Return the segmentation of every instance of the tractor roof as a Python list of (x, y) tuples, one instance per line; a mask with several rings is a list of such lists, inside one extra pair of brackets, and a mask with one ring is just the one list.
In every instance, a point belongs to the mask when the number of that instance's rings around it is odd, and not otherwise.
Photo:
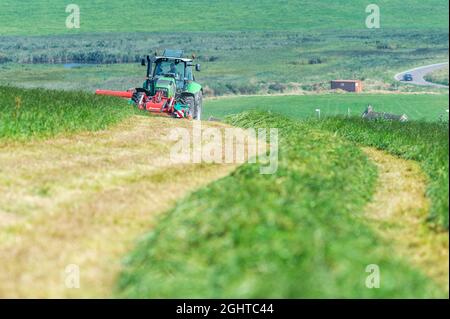
[(185, 63), (192, 63), (193, 60), (192, 59), (184, 58), (171, 57), (163, 56), (158, 56), (154, 57), (154, 59), (155, 63), (156, 62), (160, 60), (177, 60), (181, 61)]
[(184, 52), (183, 50), (177, 50), (165, 49), (163, 53), (163, 56), (155, 56), (155, 59), (156, 61), (162, 59), (179, 60), (184, 62), (186, 63), (191, 62), (194, 60), (187, 58), (183, 58)]
[(182, 50), (177, 50), (165, 49), (163, 53), (164, 58), (165, 57), (182, 58), (184, 54), (184, 51)]

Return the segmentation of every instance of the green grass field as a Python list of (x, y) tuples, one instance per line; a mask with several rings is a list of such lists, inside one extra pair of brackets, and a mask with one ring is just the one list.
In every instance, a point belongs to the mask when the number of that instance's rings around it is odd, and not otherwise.
[(84, 131), (104, 129), (108, 126), (116, 123), (133, 114), (134, 110), (125, 101), (115, 98), (101, 97), (81, 92), (66, 92), (46, 90), (26, 90), (9, 87), (0, 87), (0, 140), (28, 140), (32, 138), (48, 138), (58, 134), (66, 134)]
[[(243, 127), (278, 127), (280, 131), (280, 159), (277, 173), (270, 176), (260, 175), (258, 166), (250, 164), (241, 167), (231, 175), (214, 183), (183, 200), (158, 223), (127, 260), (125, 271), (119, 280), (118, 293), (119, 297), (144, 298), (174, 297), (179, 298), (268, 298), (313, 298), (430, 297), (441, 295), (421, 274), (393, 255), (389, 243), (382, 242), (361, 219), (361, 211), (373, 192), (376, 171), (374, 167), (355, 145), (328, 133), (318, 131), (315, 124), (286, 119), (279, 115), (251, 112), (235, 116), (230, 119), (232, 124)], [(376, 263), (383, 269), (383, 289), (367, 289), (364, 284), (366, 265)]]
[[(141, 1), (131, 0), (126, 3), (116, 0), (104, 0), (98, 1), (78, 0), (81, 16), (81, 28), (77, 30), (68, 30), (65, 26), (65, 20), (68, 15), (64, 10), (71, 1), (45, 0), (3, 0), (0, 16), (0, 34), (18, 35), (33, 34), (62, 34), (94, 32), (164, 32), (190, 31), (271, 30), (343, 29), (365, 29), (366, 6), (373, 2), (366, 0), (354, 0), (350, 6), (338, 1), (284, 1), (262, 0), (257, 2), (246, 0), (234, 0), (225, 2), (218, 0), (172, 1), (170, 5), (165, 1), (157, 0), (148, 3)], [(432, 0), (426, 2), (415, 0), (402, 1), (398, 0), (381, 0), (377, 2), (381, 9), (383, 25), (388, 28), (406, 28), (410, 29), (442, 27), (448, 24), (448, 1)], [(27, 10), (17, 10), (18, 6)]]
[(292, 118), (301, 119), (319, 117), (315, 109), (320, 109), (322, 118), (339, 115), (348, 115), (349, 111), (351, 116), (360, 116), (369, 103), (377, 110), (375, 111), (384, 112), (391, 112), (397, 114), (405, 114), (412, 120), (439, 121), (441, 118), (448, 119), (448, 113), (445, 111), (449, 109), (448, 95), (444, 94), (352, 94), (325, 94), (323, 95), (281, 96), (261, 96), (235, 97), (212, 99), (206, 101), (204, 109), (205, 114), (204, 118), (211, 116), (218, 118), (223, 118), (227, 115), (233, 114), (237, 114), (243, 111), (251, 110), (268, 111), (283, 114)]

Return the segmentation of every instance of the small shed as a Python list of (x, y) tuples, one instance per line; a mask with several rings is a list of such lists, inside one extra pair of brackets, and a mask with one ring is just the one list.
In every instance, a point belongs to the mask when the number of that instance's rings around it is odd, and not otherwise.
[(360, 80), (335, 80), (331, 81), (331, 89), (333, 90), (340, 89), (349, 92), (354, 92), (358, 93), (362, 92), (363, 88), (362, 81)]

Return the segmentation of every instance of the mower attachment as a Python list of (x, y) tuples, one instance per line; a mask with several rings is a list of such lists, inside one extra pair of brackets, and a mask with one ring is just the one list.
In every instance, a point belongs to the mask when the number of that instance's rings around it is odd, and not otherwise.
[(174, 97), (168, 98), (165, 96), (163, 91), (157, 91), (154, 96), (148, 96), (145, 89), (138, 88), (126, 91), (97, 90), (96, 91), (96, 95), (102, 95), (118, 97), (129, 99), (131, 103), (135, 104), (140, 110), (145, 110), (158, 115), (175, 117), (176, 118), (191, 118), (188, 105), (184, 105), (176, 101)]

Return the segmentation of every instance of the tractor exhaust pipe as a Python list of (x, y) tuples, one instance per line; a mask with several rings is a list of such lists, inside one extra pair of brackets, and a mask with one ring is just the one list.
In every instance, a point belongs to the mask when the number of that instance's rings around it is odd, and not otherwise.
[(152, 64), (153, 60), (147, 55), (145, 59), (142, 59), (141, 64), (143, 66), (147, 66), (146, 76), (148, 80), (150, 77), (150, 76), (152, 69)]
[(147, 58), (147, 78), (150, 78), (150, 76), (152, 68), (152, 59), (151, 61), (150, 56), (147, 55), (146, 60)]

